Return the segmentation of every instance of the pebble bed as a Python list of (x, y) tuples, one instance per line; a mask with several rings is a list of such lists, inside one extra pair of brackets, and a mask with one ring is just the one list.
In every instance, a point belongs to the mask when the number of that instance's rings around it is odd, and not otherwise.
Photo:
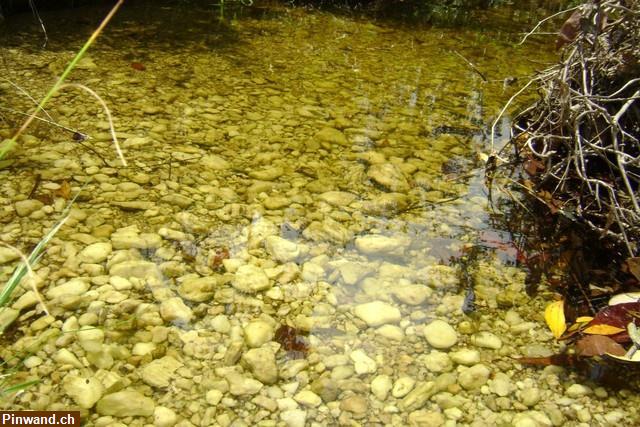
[[(0, 171), (0, 240), (27, 251), (60, 219), (67, 203), (62, 190), (68, 183), (78, 198), (42, 260), (0, 314), (2, 370), (17, 382), (39, 378), (39, 384), (2, 399), (2, 409), (79, 409), (87, 426), (463, 426), (618, 426), (639, 424), (637, 397), (629, 391), (606, 389), (560, 367), (525, 368), (511, 357), (550, 355), (560, 350), (541, 318), (549, 292), (531, 300), (524, 292), (524, 272), (490, 251), (473, 269), (478, 311), (468, 316), (461, 311), (465, 295), (458, 264), (447, 261), (488, 227), (487, 199), (482, 190), (482, 126), (514, 91), (501, 83), (508, 73), (530, 73), (534, 66), (513, 57), (553, 55), (541, 44), (514, 49), (510, 30), (396, 28), (347, 17), (294, 9), (240, 17), (220, 27), (214, 14), (180, 9), (124, 9), (70, 78), (93, 89), (109, 104), (128, 165), (123, 167), (115, 156), (106, 117), (91, 97), (74, 87), (62, 92), (50, 103), (54, 121), (91, 135), (83, 147), (67, 132), (37, 124)], [(0, 51), (8, 79), (35, 94), (43, 93), (81, 43), (81, 35), (57, 35), (52, 28), (52, 49), (34, 49), (33, 33), (16, 33)], [(301, 356), (284, 350), (275, 335), (282, 325), (309, 332)], [(19, 259), (16, 252), (0, 246), (0, 276), (6, 281)], [(12, 106), (31, 107), (12, 85), (2, 79), (0, 93)], [(451, 50), (460, 50), (494, 79), (486, 84)], [(0, 139), (11, 136), (9, 121), (0, 121)], [(45, 314), (32, 287), (37, 287), (50, 313)], [(36, 195), (31, 194), (37, 175), (40, 180)]]

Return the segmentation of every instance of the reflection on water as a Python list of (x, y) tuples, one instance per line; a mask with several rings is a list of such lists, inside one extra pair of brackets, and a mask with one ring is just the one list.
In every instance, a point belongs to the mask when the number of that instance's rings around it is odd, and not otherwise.
[[(565, 382), (579, 381), (559, 371), (525, 371), (508, 357), (552, 352), (551, 336), (539, 320), (544, 300), (529, 301), (523, 292), (524, 274), (492, 239), (482, 181), (482, 160), (490, 121), (516, 89), (508, 83), (515, 77), (522, 81), (542, 61), (553, 56), (542, 42), (515, 48), (520, 28), (486, 25), (479, 28), (428, 28), (393, 26), (298, 9), (242, 15), (222, 24), (214, 10), (139, 3), (127, 6), (70, 78), (95, 90), (109, 105), (129, 166), (123, 168), (115, 158), (106, 117), (94, 100), (74, 89), (59, 94), (48, 109), (52, 121), (90, 136), (83, 147), (65, 129), (39, 124), (23, 140), (11, 166), (2, 171), (2, 240), (26, 250), (57, 220), (65, 204), (64, 187), (82, 191), (70, 217), (38, 267), (36, 282), (52, 315), (45, 316), (28, 286), (21, 290), (4, 318), (15, 333), (3, 345), (4, 370), (14, 367), (15, 379), (41, 378), (42, 382), (8, 401), (9, 407), (36, 409), (81, 408), (86, 420), (95, 425), (286, 425), (550, 425), (625, 415), (610, 401), (585, 401), (582, 395), (565, 394)], [(39, 98), (79, 47), (101, 13), (83, 9), (81, 16), (60, 16), (50, 27), (50, 48), (34, 49), (31, 31), (4, 32), (8, 44), (2, 50), (4, 76)], [(5, 108), (29, 111), (29, 99), (3, 80), (1, 136), (7, 138), (19, 117)], [(468, 317), (461, 310), (469, 289), (462, 281), (472, 280), (477, 311)], [(457, 263), (474, 244), (491, 248), (470, 262)], [(3, 278), (9, 275), (12, 257), (3, 254)], [(474, 63), (489, 80), (485, 82), (462, 58)]]

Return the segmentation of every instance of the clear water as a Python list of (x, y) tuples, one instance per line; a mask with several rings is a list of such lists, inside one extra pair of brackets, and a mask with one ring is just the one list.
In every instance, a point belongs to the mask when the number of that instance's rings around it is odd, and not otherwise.
[[(64, 186), (81, 193), (69, 219), (34, 272), (52, 317), (47, 317), (35, 302), (22, 308), (3, 346), (4, 369), (14, 383), (38, 377), (41, 383), (6, 399), (6, 408), (45, 409), (80, 408), (88, 425), (143, 425), (175, 421), (184, 425), (533, 425), (594, 423), (602, 426), (637, 414), (632, 405), (618, 406), (622, 396), (587, 382), (590, 394), (567, 392), (572, 383), (587, 381), (561, 369), (532, 370), (521, 367), (510, 356), (550, 354), (558, 348), (541, 320), (545, 299), (528, 300), (523, 291), (524, 272), (517, 267), (503, 232), (492, 229), (483, 177), (483, 156), (491, 151), (486, 132), (505, 102), (534, 71), (555, 58), (550, 39), (538, 38), (518, 47), (519, 37), (534, 24), (535, 18), (513, 10), (487, 11), (462, 28), (423, 27), (299, 9), (228, 10), (222, 23), (217, 8), (194, 8), (181, 3), (163, 5), (141, 2), (125, 6), (69, 79), (96, 92), (108, 106), (128, 166), (117, 160), (104, 110), (85, 90), (76, 86), (63, 90), (49, 105), (50, 121), (90, 137), (80, 144), (68, 130), (41, 122), (31, 128), (2, 174), (2, 240), (27, 252), (58, 219), (65, 205)], [(32, 103), (8, 81), (40, 99), (105, 13), (101, 10), (81, 9), (76, 13), (44, 13), (50, 40), (41, 50), (38, 30), (29, 16), (3, 23), (0, 135), (5, 139)], [(469, 268), (475, 284), (477, 311), (469, 316), (461, 312), (466, 292), (458, 259), (473, 245), (493, 247)], [(255, 344), (246, 331), (257, 324), (267, 329), (257, 346), (276, 356), (277, 379), (264, 380), (264, 366), (256, 368), (246, 355)], [(426, 341), (423, 329), (435, 319), (444, 320), (458, 332), (457, 344), (438, 351)], [(302, 352), (285, 351), (272, 335), (284, 324), (304, 332)], [(107, 397), (124, 389), (149, 398), (129, 415)], [(47, 291), (74, 279), (88, 284), (86, 292), (54, 298)], [(476, 385), (463, 379), (467, 365), (482, 364), (490, 374)], [(196, 295), (185, 291), (185, 282), (208, 277), (213, 285)], [(501, 348), (486, 348), (475, 339), (482, 330), (497, 335)], [(95, 260), (84, 250), (94, 243), (111, 243), (111, 250)], [(150, 374), (144, 367), (169, 356), (178, 365)], [(18, 216), (15, 206), (30, 197), (41, 201), (34, 211)], [(478, 351), (479, 361), (461, 362), (454, 354), (464, 349)], [(238, 272), (248, 265), (259, 272), (243, 285)], [(379, 317), (359, 314), (370, 301), (379, 303)], [(414, 394), (402, 394), (403, 377), (417, 382)], [(102, 338), (84, 339), (78, 328), (103, 331)], [(98, 378), (100, 385), (77, 385), (68, 378)], [(166, 305), (171, 299), (185, 302), (174, 318)], [(423, 390), (433, 380), (446, 385), (435, 394)], [(63, 348), (76, 355), (78, 366), (59, 356)], [(9, 276), (13, 264), (2, 264), (2, 278)], [(98, 403), (79, 398), (96, 392)], [(474, 64), (489, 81), (485, 81), (462, 57)], [(502, 135), (508, 127), (506, 119), (497, 126)], [(131, 262), (145, 271), (121, 267)]]

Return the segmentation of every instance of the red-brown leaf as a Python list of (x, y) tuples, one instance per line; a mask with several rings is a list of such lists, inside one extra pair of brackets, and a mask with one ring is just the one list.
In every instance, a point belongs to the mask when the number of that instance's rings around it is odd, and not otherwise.
[(624, 303), (606, 307), (600, 310), (593, 319), (587, 326), (607, 325), (623, 329), (626, 329), (628, 324), (632, 322), (640, 326), (640, 302), (632, 302), (630, 303)]
[(626, 352), (622, 346), (607, 336), (599, 335), (587, 335), (576, 342), (576, 348), (578, 355), (586, 357), (598, 356), (607, 353), (618, 356), (624, 355)]

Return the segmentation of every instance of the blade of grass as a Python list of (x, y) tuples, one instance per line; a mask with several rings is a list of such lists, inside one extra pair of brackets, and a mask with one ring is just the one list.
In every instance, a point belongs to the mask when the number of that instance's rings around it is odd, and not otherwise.
[(0, 148), (0, 160), (17, 144), (17, 139), (28, 127), (32, 122), (39, 111), (43, 110), (45, 106), (60, 88), (68, 76), (89, 48), (97, 38), (125, 0), (118, 0), (118, 1), (79, 51), (65, 69), (62, 74), (38, 105), (29, 117), (18, 130), (13, 137), (6, 141)]
[(0, 396), (5, 396), (11, 394), (15, 392), (18, 392), (40, 382), (40, 380), (32, 380), (22, 383), (18, 384), (2, 389), (0, 387)]

